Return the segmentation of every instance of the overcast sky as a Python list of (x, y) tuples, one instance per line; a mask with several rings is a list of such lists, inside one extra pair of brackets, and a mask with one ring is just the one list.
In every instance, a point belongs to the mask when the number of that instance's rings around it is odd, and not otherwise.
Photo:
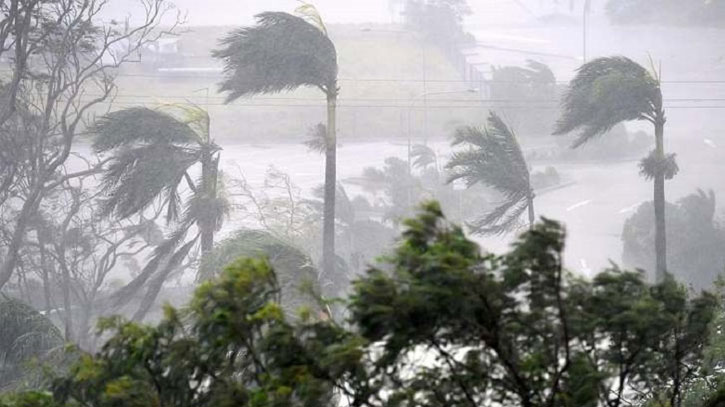
[[(300, 3), (294, 0), (170, 0), (181, 10), (187, 13), (187, 20), (189, 25), (238, 25), (252, 23), (252, 17), (260, 12), (274, 10), (292, 12)], [(371, 22), (389, 22), (388, 0), (317, 0), (313, 2), (318, 8), (326, 21), (330, 23)], [(119, 18), (127, 14), (137, 15), (138, 11), (133, 8), (138, 4), (138, 0), (128, 0), (124, 1), (112, 1), (107, 15)]]
[[(187, 15), (188, 25), (244, 25), (253, 22), (253, 16), (263, 11), (293, 11), (300, 3), (296, 0), (169, 0)], [(568, 12), (568, 1), (514, 0), (468, 0), (474, 14), (471, 19), (477, 25), (503, 24), (529, 20), (535, 13), (560, 11)], [(318, 9), (327, 23), (384, 23), (391, 22), (392, 15), (389, 6), (389, 0), (311, 0)], [(118, 19), (130, 13), (137, 18), (141, 13), (134, 6), (138, 5), (139, 0), (118, 0), (110, 2), (108, 14)]]

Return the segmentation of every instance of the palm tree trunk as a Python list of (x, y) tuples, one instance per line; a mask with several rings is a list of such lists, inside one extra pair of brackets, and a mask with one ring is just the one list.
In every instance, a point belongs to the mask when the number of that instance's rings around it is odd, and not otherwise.
[(535, 222), (534, 199), (534, 195), (532, 191), (530, 191), (527, 198), (528, 214), (529, 226), (529, 230), (533, 230)]
[[(665, 176), (664, 171), (660, 170), (655, 174), (654, 181), (654, 201), (655, 223), (655, 256), (656, 260), (655, 275), (657, 283), (663, 281), (667, 270), (666, 261), (666, 226), (665, 222), (666, 218), (665, 213)], [(664, 153), (664, 114), (662, 111), (655, 121), (656, 153), (659, 160), (663, 162), (665, 158)]]
[(323, 243), (322, 248), (323, 272), (328, 279), (333, 276), (335, 272), (335, 203), (336, 181), (336, 104), (337, 92), (335, 87), (328, 89), (327, 98), (327, 134), (325, 158), (325, 174), (323, 224)]
[[(200, 194), (201, 192), (203, 200), (206, 204), (216, 203), (218, 164), (218, 157), (214, 157), (211, 151), (204, 151), (202, 158), (202, 182)], [(205, 213), (199, 221), (199, 229), (201, 237), (201, 249), (202, 257), (213, 250), (215, 226), (213, 213)]]

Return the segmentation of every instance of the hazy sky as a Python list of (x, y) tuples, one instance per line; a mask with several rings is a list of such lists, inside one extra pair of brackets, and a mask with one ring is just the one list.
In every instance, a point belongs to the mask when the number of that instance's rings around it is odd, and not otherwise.
[[(267, 10), (293, 11), (300, 3), (295, 0), (170, 0), (181, 10), (186, 12), (189, 25), (235, 25), (251, 23), (253, 15)], [(317, 0), (313, 3), (320, 9), (326, 21), (333, 23), (340, 22), (390, 22), (390, 14), (388, 10), (388, 0)], [(137, 14), (133, 8), (139, 2), (136, 0), (112, 1), (108, 15), (121, 16), (129, 13)]]
[[(297, 0), (170, 0), (181, 10), (187, 13), (189, 25), (237, 25), (251, 23), (254, 15), (260, 12), (269, 10), (292, 11), (300, 4)], [(532, 13), (560, 11), (568, 12), (568, 1), (514, 0), (468, 0), (474, 14), (475, 24), (496, 24), (525, 21), (532, 17)], [(383, 23), (390, 22), (392, 17), (389, 7), (389, 0), (312, 0), (328, 23), (357, 23), (372, 22)], [(135, 14), (133, 7), (139, 0), (111, 1), (109, 12), (114, 14), (117, 18), (130, 13)]]

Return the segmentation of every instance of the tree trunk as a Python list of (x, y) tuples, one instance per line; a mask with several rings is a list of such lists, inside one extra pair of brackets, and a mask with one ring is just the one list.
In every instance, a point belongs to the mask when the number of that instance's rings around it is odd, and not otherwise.
[(528, 197), (527, 198), (528, 214), (529, 226), (529, 230), (533, 230), (536, 219), (535, 220), (534, 201), (534, 195), (533, 191), (529, 191)]
[(331, 278), (335, 273), (335, 203), (336, 181), (336, 105), (337, 91), (335, 87), (328, 89), (327, 100), (327, 135), (325, 157), (325, 174), (323, 224), (323, 242), (322, 249), (323, 273), (327, 278)]
[[(666, 242), (665, 189), (665, 173), (661, 170), (655, 174), (654, 183), (654, 202), (655, 224), (655, 275), (657, 283), (663, 281), (667, 270), (666, 261)], [(656, 153), (659, 161), (663, 162), (665, 158), (664, 153), (664, 114), (662, 111), (658, 116), (655, 123)]]
[(215, 228), (216, 206), (218, 164), (219, 160), (218, 154), (215, 158), (212, 152), (204, 150), (202, 160), (202, 185), (200, 186), (204, 204), (208, 205), (213, 203), (212, 207), (208, 207), (209, 211), (203, 214), (198, 224), (201, 237), (201, 250), (202, 256), (206, 255), (213, 249)]
[(39, 203), (40, 187), (36, 187), (24, 203), (16, 221), (14, 229), (12, 233), (10, 242), (7, 248), (5, 258), (0, 266), (0, 290), (10, 280), (18, 261), (20, 249), (25, 237), (29, 221), (37, 209)]

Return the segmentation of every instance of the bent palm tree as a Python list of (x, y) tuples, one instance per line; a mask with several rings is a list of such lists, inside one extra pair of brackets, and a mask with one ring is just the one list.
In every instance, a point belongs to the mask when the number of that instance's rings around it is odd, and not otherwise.
[(337, 80), (338, 71), (336, 50), (317, 11), (311, 5), (305, 4), (296, 10), (301, 17), (282, 12), (265, 12), (256, 16), (258, 24), (252, 27), (245, 27), (232, 32), (221, 41), (223, 48), (213, 52), (213, 56), (224, 60), (226, 77), (221, 84), (221, 90), (228, 93), (227, 102), (246, 96), (265, 93), (274, 93), (293, 90), (302, 86), (318, 87), (325, 95), (327, 100), (327, 141), (325, 145), (325, 204), (323, 224), (323, 270), (328, 276), (334, 272), (335, 256), (335, 199), (336, 177), (336, 102), (338, 93)]
[(521, 215), (528, 210), (529, 228), (533, 227), (535, 221), (534, 204), (534, 194), (530, 181), (530, 172), (522, 151), (513, 132), (496, 113), (490, 112), (486, 127), (482, 128), (467, 126), (458, 128), (454, 136), (453, 145), (468, 145), (468, 149), (454, 152), (446, 167), (450, 170), (449, 183), (459, 179), (465, 182), (468, 188), (478, 183), (491, 187), (503, 195), (504, 202), (484, 216), (470, 224), (474, 233), (485, 234), (501, 234), (510, 231), (518, 226)]
[[(220, 228), (227, 209), (227, 201), (219, 194), (219, 148), (211, 138), (209, 131), (209, 117), (206, 111), (194, 106), (165, 105), (157, 109), (135, 107), (110, 113), (100, 118), (90, 130), (95, 136), (93, 147), (97, 153), (112, 153), (112, 160), (104, 173), (101, 186), (106, 197), (102, 204), (102, 214), (123, 219), (144, 212), (151, 204), (160, 200), (165, 210), (167, 222), (174, 222), (178, 224), (172, 235), (156, 248), (154, 255), (140, 275), (120, 291), (116, 297), (117, 306), (139, 289), (151, 278), (151, 283), (141, 308), (143, 315), (155, 298), (169, 273), (180, 265), (199, 239), (202, 255), (208, 254), (213, 247), (214, 233)], [(184, 202), (184, 210), (180, 217), (180, 208), (182, 204), (181, 188), (185, 181), (192, 195)], [(189, 242), (182, 244), (189, 230), (195, 224), (198, 230), (197, 235)], [(196, 182), (191, 178), (190, 171), (195, 164), (201, 167), (201, 176)]]
[(578, 130), (579, 134), (573, 145), (575, 148), (608, 131), (620, 122), (634, 120), (646, 120), (654, 125), (656, 147), (640, 164), (641, 174), (654, 181), (655, 240), (656, 278), (661, 282), (666, 272), (665, 198), (664, 180), (673, 178), (678, 170), (674, 154), (664, 155), (664, 125), (666, 121), (660, 85), (660, 78), (626, 57), (608, 57), (595, 59), (579, 68), (576, 77), (572, 80), (563, 101), (563, 113), (556, 126), (555, 135), (566, 134)]

